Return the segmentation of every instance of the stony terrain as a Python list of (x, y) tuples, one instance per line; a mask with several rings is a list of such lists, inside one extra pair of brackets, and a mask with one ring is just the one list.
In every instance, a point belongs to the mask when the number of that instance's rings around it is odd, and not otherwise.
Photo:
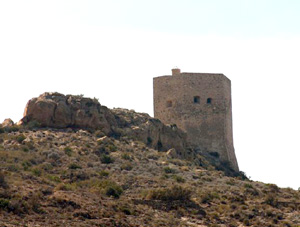
[[(146, 226), (192, 226), (204, 227), (220, 226), (224, 227), (245, 226), (283, 226), (300, 227), (300, 192), (287, 188), (280, 188), (275, 185), (249, 181), (242, 172), (236, 173), (214, 153), (206, 154), (193, 150), (186, 145), (184, 133), (174, 126), (165, 126), (159, 120), (151, 118), (147, 115), (121, 109), (106, 110), (114, 123), (113, 127), (109, 123), (105, 129), (83, 127), (76, 123), (71, 123), (64, 127), (55, 125), (58, 121), (52, 114), (51, 126), (45, 125), (41, 119), (35, 118), (34, 111), (29, 114), (25, 110), (25, 117), (18, 126), (7, 119), (0, 128), (0, 226)], [(68, 116), (74, 116), (74, 108)], [(95, 113), (95, 119), (99, 117)]]

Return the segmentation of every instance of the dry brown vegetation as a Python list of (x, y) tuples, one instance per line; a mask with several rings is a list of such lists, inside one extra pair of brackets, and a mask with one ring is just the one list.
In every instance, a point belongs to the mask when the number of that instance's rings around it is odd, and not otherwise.
[(13, 128), (7, 131), (1, 129), (0, 140), (0, 226), (127, 226), (188, 226), (209, 227), (220, 226), (226, 227), (249, 226), (274, 226), (299, 227), (300, 219), (300, 192), (287, 188), (280, 188), (275, 185), (251, 181), (238, 177), (229, 177), (212, 165), (203, 157), (199, 155), (191, 157), (173, 159), (165, 152), (155, 150), (132, 138), (123, 137), (117, 138), (107, 137), (100, 131), (90, 132), (82, 130), (64, 129), (66, 130)]

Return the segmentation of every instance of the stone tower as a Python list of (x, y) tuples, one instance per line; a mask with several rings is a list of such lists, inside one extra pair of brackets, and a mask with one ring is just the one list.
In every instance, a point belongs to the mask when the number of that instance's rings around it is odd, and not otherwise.
[(154, 78), (154, 117), (159, 119), (166, 124), (175, 124), (180, 128), (187, 132), (188, 141), (191, 146), (207, 152), (217, 152), (222, 160), (230, 162), (234, 170), (239, 170), (234, 150), (232, 130), (232, 117), (231, 94), (231, 82), (227, 77), (222, 74), (196, 73), (181, 73), (180, 69), (172, 69), (172, 76), (163, 76)]

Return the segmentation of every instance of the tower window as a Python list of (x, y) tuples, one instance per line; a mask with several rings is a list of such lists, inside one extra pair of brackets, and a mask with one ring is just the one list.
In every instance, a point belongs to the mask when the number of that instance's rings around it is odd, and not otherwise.
[(198, 103), (199, 105), (200, 101), (200, 97), (198, 96), (194, 96), (194, 103)]
[(169, 100), (168, 102), (167, 100), (166, 107), (172, 107), (172, 101)]
[(212, 102), (212, 98), (207, 98), (207, 104), (211, 104)]

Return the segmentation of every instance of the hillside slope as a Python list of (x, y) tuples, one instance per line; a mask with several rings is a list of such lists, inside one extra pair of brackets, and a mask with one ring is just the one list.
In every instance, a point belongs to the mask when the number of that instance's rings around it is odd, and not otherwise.
[[(216, 153), (206, 154), (198, 153), (186, 147), (184, 133), (174, 126), (165, 126), (158, 120), (141, 113), (122, 109), (115, 109), (110, 112), (114, 119), (114, 127), (108, 126), (109, 130), (83, 129), (75, 125), (60, 127), (41, 125), (41, 122), (27, 118), (27, 123), (20, 126), (8, 124), (0, 128), (0, 222), (1, 226), (136, 226), (196, 226), (200, 227), (211, 226), (288, 226), (299, 227), (300, 219), (300, 192), (288, 188), (284, 189), (271, 184), (250, 181), (241, 173), (234, 173), (226, 163), (221, 163)], [(173, 143), (178, 149), (171, 148)]]

